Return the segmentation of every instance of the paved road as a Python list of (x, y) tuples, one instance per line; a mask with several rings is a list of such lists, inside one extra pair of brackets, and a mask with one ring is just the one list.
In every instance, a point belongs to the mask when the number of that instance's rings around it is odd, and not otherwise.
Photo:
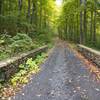
[(41, 65), (41, 69), (42, 69), (40, 73), (34, 76), (32, 76), (32, 80), (24, 87), (20, 93), (17, 93), (15, 97), (12, 97), (12, 100), (100, 100), (100, 84), (97, 83), (93, 81), (89, 72), (86, 68), (84, 63), (72, 52), (74, 51), (69, 50), (63, 43), (55, 47), (49, 57), (43, 65)]

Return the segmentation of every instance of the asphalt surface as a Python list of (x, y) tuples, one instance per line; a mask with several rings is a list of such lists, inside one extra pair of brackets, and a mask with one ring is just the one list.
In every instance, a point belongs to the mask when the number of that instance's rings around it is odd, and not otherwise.
[(23, 87), (22, 91), (18, 93), (13, 97), (12, 96), (12, 100), (100, 100), (100, 84), (95, 81), (94, 82), (92, 76), (91, 78), (91, 73), (86, 69), (86, 65), (76, 56), (77, 55), (62, 43), (63, 44), (56, 45), (52, 52), (49, 56), (47, 60), (41, 66), (41, 72), (36, 75), (33, 75), (30, 82), (24, 87)]

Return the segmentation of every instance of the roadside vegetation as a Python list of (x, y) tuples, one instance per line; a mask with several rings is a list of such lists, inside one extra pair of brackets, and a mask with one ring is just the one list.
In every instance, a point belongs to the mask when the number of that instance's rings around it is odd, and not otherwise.
[(58, 25), (59, 37), (68, 41), (73, 41), (75, 43), (79, 43), (96, 49), (100, 50), (100, 1), (98, 0), (64, 0), (63, 3), (62, 12), (61, 10), (60, 17), (58, 19), (58, 23), (57, 23)]
[(4, 81), (0, 83), (0, 97), (1, 99), (5, 99), (15, 94), (15, 92), (19, 91), (22, 87), (30, 81), (31, 81), (31, 75), (38, 73), (41, 69), (39, 66), (41, 65), (39, 64), (42, 64), (47, 57), (47, 54), (45, 53), (41, 53), (40, 55), (36, 55), (38, 56), (34, 59), (30, 58), (27, 59), (26, 63), (20, 65), (19, 67), (19, 71), (14, 75), (6, 82), (4, 82)]
[(41, 46), (49, 44), (47, 45), (49, 45), (51, 41), (51, 37), (46, 35), (47, 34), (43, 34), (46, 32), (42, 32), (44, 33), (39, 33), (38, 36), (35, 36), (32, 38), (26, 34), (24, 33), (18, 33), (14, 36), (13, 37), (10, 35), (1, 35), (0, 38), (0, 60), (1, 60), (12, 57), (12, 56), (16, 56), (18, 54), (29, 51), (30, 50), (32, 50)]
[[(0, 3), (0, 60), (2, 60), (16, 55), (41, 46), (47, 44), (51, 42), (55, 35), (59, 33), (59, 37), (68, 41), (72, 41), (75, 43), (80, 43), (87, 46), (100, 50), (100, 4), (99, 0), (84, 0), (84, 2), (81, 1), (83, 0), (54, 0), (42, 0), (44, 1), (38, 0), (25, 0), (27, 1), (19, 0), (12, 1), (8, 0), (4, 1), (5, 0), (1, 0)], [(59, 4), (59, 6), (56, 5)]]
[[(19, 55), (24, 52), (26, 52), (45, 45), (48, 45), (48, 47), (52, 47), (53, 40), (54, 40), (56, 36), (63, 40), (68, 41), (67, 43), (71, 43), (73, 47), (74, 46), (79, 43), (98, 50), (100, 51), (100, 1), (98, 0), (0, 0), (0, 61), (10, 58), (14, 56)], [(44, 60), (47, 56), (47, 55), (43, 53), (43, 54), (37, 56), (35, 60), (31, 59), (33, 58), (28, 58), (25, 64), (21, 64), (19, 67), (19, 71), (6, 82), (4, 82), (0, 81), (0, 97), (8, 97), (14, 95), (16, 89), (16, 87), (18, 91), (22, 85), (27, 83), (29, 81), (28, 79), (31, 74), (39, 72), (41, 70), (39, 66)]]
[(16, 56), (16, 54), (21, 54), (19, 53), (25, 52), (44, 45), (50, 43), (52, 39), (54, 31), (54, 21), (55, 17), (54, 17), (53, 13), (55, 13), (55, 3), (53, 0), (47, 1), (49, 0), (42, 0), (44, 1), (38, 0), (24, 0), (26, 1), (20, 0), (16, 0), (12, 1), (8, 0), (4, 1), (5, 0), (0, 0), (0, 60), (1, 60), (14, 56)]
[[(54, 26), (55, 28), (54, 22), (55, 24), (55, 15), (54, 15), (56, 12), (55, 5), (55, 1), (53, 0), (11, 0), (0, 0), (0, 61), (10, 58), (17, 55), (17, 56), (24, 52), (26, 52), (45, 45), (48, 45), (48, 47), (52, 47), (52, 41), (54, 37), (55, 30)], [(14, 95), (15, 91), (20, 89), (23, 85), (27, 83), (29, 80), (30, 75), (33, 74), (38, 73), (41, 69), (39, 66), (44, 60), (45, 59), (47, 55), (43, 53), (39, 55), (38, 55), (35, 60), (31, 58), (28, 58), (25, 64), (21, 64), (19, 67), (19, 71), (7, 81), (4, 81), (0, 80), (0, 99), (6, 99), (1, 97), (8, 97), (12, 95)], [(1, 73), (1, 68), (0, 71)]]

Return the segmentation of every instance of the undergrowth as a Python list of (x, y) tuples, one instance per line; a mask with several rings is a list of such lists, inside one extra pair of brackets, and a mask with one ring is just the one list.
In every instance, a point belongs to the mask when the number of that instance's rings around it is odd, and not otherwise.
[(15, 94), (15, 91), (21, 90), (20, 89), (23, 85), (28, 83), (30, 79), (30, 76), (33, 74), (35, 74), (39, 72), (40, 70), (40, 69), (39, 65), (43, 63), (47, 56), (47, 54), (45, 53), (41, 53), (41, 54), (37, 56), (35, 60), (34, 60), (31, 58), (27, 59), (26, 63), (25, 64), (21, 64), (19, 67), (19, 71), (16, 73), (15, 74), (15, 75), (10, 78), (8, 82), (4, 83), (0, 83), (0, 97), (3, 98), (1, 97), (6, 98), (7, 98)]
[(9, 35), (5, 34), (0, 35), (0, 60), (1, 60), (12, 57), (13, 56), (15, 56), (24, 52), (26, 52), (42, 46), (44, 45), (48, 45), (49, 47), (51, 44), (52, 39), (51, 41), (52, 36), (51, 33), (47, 34), (47, 31), (43, 31), (38, 33), (35, 34), (35, 32), (31, 37), (29, 33), (29, 35), (24, 33), (18, 33), (14, 36), (13, 37)]

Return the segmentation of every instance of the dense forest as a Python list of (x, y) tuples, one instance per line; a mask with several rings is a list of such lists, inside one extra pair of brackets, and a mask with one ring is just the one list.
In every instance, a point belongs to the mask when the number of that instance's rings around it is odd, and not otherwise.
[(56, 12), (55, 5), (55, 4), (54, 0), (18, 0), (0, 0), (0, 59), (6, 58), (10, 56), (12, 56), (18, 53), (33, 49), (42, 45), (46, 44), (51, 41), (50, 40), (53, 32), (54, 26), (55, 17), (54, 17)]
[(0, 100), (59, 100), (100, 100), (100, 41), (100, 0), (0, 0)]
[(63, 0), (63, 6), (60, 17), (59, 17), (58, 21), (59, 25), (58, 24), (59, 33), (60, 37), (64, 39), (69, 40), (74, 42), (83, 44), (88, 46), (93, 47), (100, 49), (100, 1), (98, 0)]
[(48, 43), (54, 38), (55, 34), (58, 34), (61, 39), (64, 39), (68, 41), (72, 41), (76, 43), (80, 43), (97, 49), (100, 49), (100, 1), (98, 0), (0, 0), (0, 59), (6, 58), (10, 56), (12, 56), (18, 53), (27, 51)]
[(0, 0), (0, 32), (2, 33), (6, 32), (11, 35), (15, 35), (16, 32), (22, 32), (29, 33), (34, 31), (38, 31), (38, 29), (41, 30), (41, 29), (49, 26), (50, 25), (49, 22), (52, 22), (52, 19), (53, 15), (52, 17), (54, 7), (54, 3), (53, 0), (48, 0), (50, 1), (46, 0)]

